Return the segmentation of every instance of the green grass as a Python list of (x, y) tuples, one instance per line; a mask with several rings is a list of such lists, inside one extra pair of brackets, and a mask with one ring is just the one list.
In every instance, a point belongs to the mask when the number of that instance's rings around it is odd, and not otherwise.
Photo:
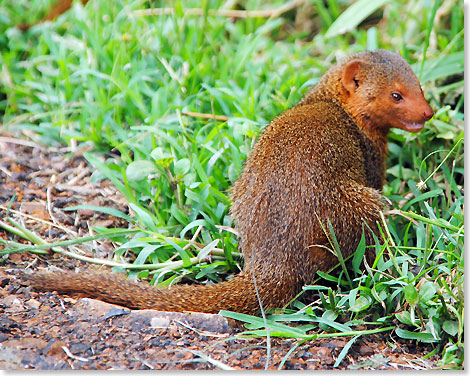
[[(132, 216), (111, 212), (127, 219), (137, 231), (128, 235), (97, 227), (96, 232), (119, 241), (114, 257), (114, 271), (128, 271), (132, 277), (150, 277), (155, 284), (164, 285), (186, 276), (202, 281), (219, 281), (238, 270), (237, 236), (223, 228), (231, 227), (229, 189), (240, 173), (246, 156), (263, 127), (273, 118), (296, 103), (336, 60), (363, 49), (384, 48), (398, 51), (411, 63), (436, 114), (418, 135), (394, 129), (391, 133), (385, 196), (390, 200), (390, 210), (382, 227), (383, 235), (376, 245), (378, 257), (368, 270), (357, 268), (357, 258), (348, 272), (324, 274), (307, 289), (316, 291), (319, 298), (307, 306), (297, 299), (283, 312), (268, 317), (269, 334), (313, 340), (321, 333), (352, 336), (349, 346), (359, 337), (373, 330), (389, 332), (391, 336), (432, 343), (442, 368), (463, 368), (463, 252), (464, 248), (463, 187), (463, 86), (463, 1), (356, 1), (348, 12), (348, 2), (337, 0), (312, 0), (297, 13), (292, 10), (278, 17), (238, 19), (209, 15), (185, 16), (183, 8), (219, 9), (223, 1), (171, 2), (176, 14), (150, 17), (136, 16), (131, 12), (148, 7), (148, 1), (92, 1), (84, 8), (78, 1), (71, 10), (51, 23), (39, 25), (24, 35), (13, 26), (42, 16), (49, 4), (23, 0), (4, 0), (0, 5), (0, 112), (3, 116), (2, 131), (17, 132), (45, 144), (86, 144), (94, 147), (85, 157), (96, 170), (94, 179), (108, 179), (126, 196)], [(20, 249), (39, 252), (47, 246), (11, 222), (8, 230), (41, 246)], [(238, 316), (247, 322), (252, 335), (266, 335), (264, 320)], [(277, 8), (284, 2), (245, 1), (246, 9)], [(184, 115), (188, 112), (225, 115), (227, 122)], [(10, 241), (3, 253), (18, 251), (18, 245)], [(296, 330), (282, 323), (296, 321), (305, 324)], [(171, 6), (155, 0), (152, 7)], [(356, 330), (365, 325), (369, 331)]]

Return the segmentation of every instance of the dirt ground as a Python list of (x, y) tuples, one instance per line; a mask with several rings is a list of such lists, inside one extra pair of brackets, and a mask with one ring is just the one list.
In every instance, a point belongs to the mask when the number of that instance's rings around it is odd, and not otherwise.
[[(83, 262), (55, 253), (45, 255), (17, 253), (0, 257), (0, 370), (51, 369), (115, 369), (119, 370), (142, 369), (190, 370), (229, 369), (278, 369), (331, 369), (349, 338), (315, 340), (302, 343), (296, 339), (271, 338), (268, 344), (266, 339), (240, 337), (240, 330), (219, 315), (164, 313), (150, 310), (134, 311), (94, 300), (60, 295), (53, 292), (36, 292), (21, 283), (23, 275), (38, 269), (54, 267), (73, 270), (77, 268), (89, 267)], [(6, 223), (9, 217), (22, 224), (47, 241), (65, 240), (92, 234), (92, 227), (98, 225), (106, 227), (126, 227), (126, 223), (120, 219), (89, 210), (67, 211), (62, 209), (81, 203), (112, 207), (127, 212), (126, 201), (106, 179), (94, 183), (92, 170), (81, 155), (84, 150), (73, 151), (68, 148), (45, 148), (32, 142), (0, 134), (0, 221)], [(357, 340), (337, 369), (390, 369), (413, 370), (437, 368), (437, 358), (422, 359), (433, 348), (411, 341), (405, 341), (387, 333), (362, 337)], [(114, 245), (108, 241), (96, 241), (76, 248), (86, 256), (108, 258)], [(23, 241), (0, 227), (0, 239), (18, 242)]]

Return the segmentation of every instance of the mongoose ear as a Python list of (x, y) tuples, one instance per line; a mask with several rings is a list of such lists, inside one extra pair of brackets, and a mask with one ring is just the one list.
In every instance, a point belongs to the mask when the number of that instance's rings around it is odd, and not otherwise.
[(361, 61), (351, 61), (345, 65), (342, 75), (341, 80), (344, 87), (349, 95), (353, 94), (356, 90), (362, 83), (359, 76), (362, 70)]

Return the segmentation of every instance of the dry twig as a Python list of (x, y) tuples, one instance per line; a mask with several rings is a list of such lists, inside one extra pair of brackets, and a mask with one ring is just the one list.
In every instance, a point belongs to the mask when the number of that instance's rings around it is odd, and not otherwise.
[(204, 113), (190, 112), (182, 112), (181, 114), (186, 116), (198, 118), (209, 119), (217, 120), (223, 122), (225, 122), (229, 120), (228, 116), (220, 115), (208, 114)]

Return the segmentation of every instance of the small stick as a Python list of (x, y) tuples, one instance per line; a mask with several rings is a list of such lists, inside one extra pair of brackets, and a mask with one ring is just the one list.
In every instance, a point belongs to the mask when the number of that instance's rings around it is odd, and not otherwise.
[(89, 360), (89, 359), (82, 357), (77, 356), (72, 354), (70, 350), (65, 346), (61, 346), (61, 347), (68, 357), (74, 360), (77, 360), (83, 362), (88, 362)]
[(217, 120), (223, 122), (225, 122), (229, 120), (229, 117), (222, 115), (218, 115), (202, 113), (192, 112), (182, 112), (182, 115), (198, 118), (209, 119)]
[(10, 143), (25, 146), (33, 148), (40, 148), (40, 145), (33, 142), (28, 141), (24, 140), (17, 139), (12, 137), (4, 137), (0, 136), (0, 143)]

